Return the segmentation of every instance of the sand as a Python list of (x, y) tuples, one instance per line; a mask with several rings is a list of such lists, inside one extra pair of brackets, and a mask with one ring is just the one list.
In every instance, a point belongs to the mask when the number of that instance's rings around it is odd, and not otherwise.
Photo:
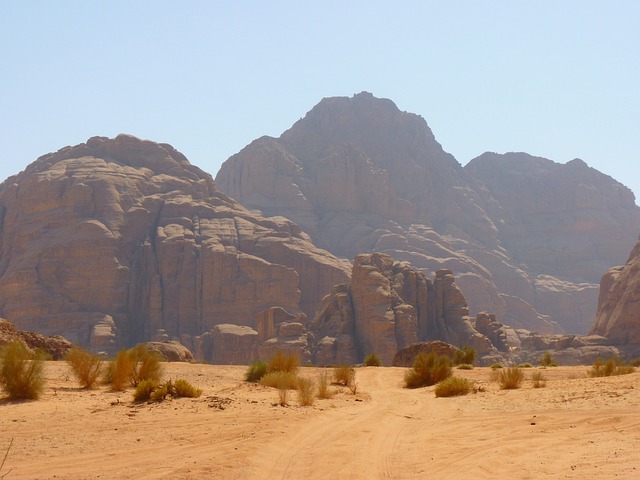
[[(520, 390), (500, 390), (489, 368), (455, 372), (474, 381), (482, 391), (462, 397), (436, 399), (433, 387), (411, 390), (402, 388), (404, 368), (357, 368), (357, 395), (342, 387), (332, 399), (318, 400), (310, 407), (300, 407), (293, 391), (286, 407), (277, 406), (277, 390), (241, 381), (246, 367), (166, 363), (166, 378), (185, 378), (205, 391), (199, 399), (178, 398), (160, 403), (132, 403), (132, 391), (115, 393), (104, 387), (90, 391), (79, 389), (65, 362), (46, 362), (47, 388), (39, 401), (17, 402), (0, 401), (0, 462), (12, 438), (13, 443), (0, 476), (10, 471), (6, 479), (174, 478), (258, 479), (351, 478), (445, 479), (640, 478), (640, 403), (639, 374), (593, 379), (586, 376), (587, 367), (564, 367), (526, 370), (527, 377), (539, 370), (549, 379), (546, 388), (534, 389), (528, 380)], [(301, 374), (315, 378), (319, 369), (303, 367)]]

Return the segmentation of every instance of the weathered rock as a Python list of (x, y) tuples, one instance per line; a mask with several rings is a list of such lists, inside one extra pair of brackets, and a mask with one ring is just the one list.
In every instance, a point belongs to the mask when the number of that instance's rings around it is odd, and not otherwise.
[(20, 328), (52, 335), (63, 334), (73, 342), (97, 351), (110, 351), (151, 339), (161, 329), (170, 338), (194, 339), (217, 324), (232, 323), (255, 328), (255, 314), (277, 304), (294, 313), (313, 313), (323, 296), (336, 284), (348, 280), (350, 265), (313, 245), (299, 227), (284, 218), (264, 218), (217, 191), (211, 176), (189, 163), (184, 156), (170, 146), (121, 135), (114, 139), (93, 138), (83, 144), (41, 157), (21, 173), (0, 184), (0, 314), (10, 319)]
[(415, 357), (422, 352), (426, 354), (434, 352), (438, 355), (444, 355), (453, 361), (460, 350), (459, 348), (445, 342), (439, 341), (431, 341), (427, 342), (422, 342), (413, 344), (398, 351), (395, 355), (392, 362), (392, 366), (397, 367), (412, 367)]
[(200, 336), (201, 347), (200, 347), (202, 358), (209, 363), (216, 364), (248, 364), (255, 360), (257, 356), (256, 349), (257, 345), (258, 333), (250, 327), (230, 324), (217, 324), (209, 331)]
[(192, 352), (179, 342), (173, 341), (168, 341), (164, 342), (145, 342), (144, 344), (149, 351), (156, 352), (166, 361), (175, 362), (193, 362), (194, 358)]
[(295, 221), (319, 245), (346, 259), (367, 252), (384, 252), (399, 260), (408, 261), (423, 272), (452, 269), (469, 305), (471, 315), (484, 311), (495, 312), (499, 322), (547, 334), (568, 332), (586, 333), (591, 325), (596, 301), (596, 280), (604, 269), (623, 261), (640, 228), (640, 212), (629, 189), (577, 160), (564, 165), (523, 154), (484, 154), (463, 167), (440, 147), (423, 118), (399, 110), (392, 102), (364, 92), (351, 98), (326, 98), (278, 138), (262, 137), (226, 161), (215, 179), (220, 189), (250, 207), (272, 215), (283, 215)]
[(479, 333), (487, 337), (498, 350), (504, 352), (508, 352), (510, 347), (507, 335), (507, 328), (499, 322), (497, 322), (494, 314), (490, 314), (486, 312), (482, 312), (476, 315), (474, 326)]
[(22, 342), (30, 351), (40, 350), (50, 355), (53, 360), (61, 360), (74, 345), (62, 336), (54, 336), (46, 337), (37, 333), (17, 330), (13, 324), (6, 319), (0, 318), (0, 347), (5, 344), (15, 342)]

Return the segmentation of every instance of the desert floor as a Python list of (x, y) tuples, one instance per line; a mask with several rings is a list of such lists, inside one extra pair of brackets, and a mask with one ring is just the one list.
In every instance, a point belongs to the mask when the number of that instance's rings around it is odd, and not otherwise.
[[(640, 478), (640, 387), (640, 373), (608, 378), (586, 378), (587, 367), (565, 367), (525, 370), (528, 379), (533, 371), (541, 371), (549, 379), (546, 388), (534, 389), (528, 380), (520, 390), (501, 391), (488, 368), (454, 372), (474, 381), (481, 391), (464, 397), (436, 398), (433, 387), (413, 390), (402, 388), (404, 368), (357, 368), (357, 395), (342, 387), (332, 399), (318, 400), (310, 407), (298, 406), (296, 392), (291, 392), (288, 407), (277, 406), (277, 390), (243, 382), (245, 367), (166, 363), (165, 378), (185, 378), (205, 391), (199, 399), (173, 399), (160, 403), (132, 403), (132, 390), (116, 393), (104, 387), (94, 391), (79, 390), (65, 362), (48, 362), (46, 368), (48, 382), (44, 396), (39, 401), (17, 402), (0, 401), (0, 462), (12, 438), (13, 442), (0, 477), (8, 472), (7, 480), (29, 478), (214, 478), (218, 479), (389, 478), (447, 479)], [(301, 375), (317, 377), (319, 369), (302, 367)]]

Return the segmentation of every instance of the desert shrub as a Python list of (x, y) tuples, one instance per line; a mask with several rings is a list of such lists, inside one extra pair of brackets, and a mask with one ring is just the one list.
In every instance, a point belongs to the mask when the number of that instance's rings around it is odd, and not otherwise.
[(355, 370), (347, 365), (341, 365), (334, 368), (334, 382), (341, 385), (348, 386), (355, 382)]
[(297, 373), (299, 365), (299, 360), (296, 354), (292, 353), (285, 355), (282, 351), (278, 351), (268, 360), (267, 370), (269, 373), (274, 372), (285, 372), (295, 374)]
[(301, 406), (309, 406), (313, 405), (314, 401), (315, 382), (311, 379), (300, 377), (298, 379), (298, 399)]
[(505, 368), (504, 367), (501, 363), (495, 363), (490, 366), (490, 367), (493, 371), (494, 370)]
[(289, 389), (285, 388), (279, 388), (278, 391), (279, 405), (284, 407), (288, 405), (288, 395)]
[(518, 368), (531, 368), (534, 366), (531, 363), (527, 362), (521, 364), (520, 365), (519, 363)]
[(501, 370), (499, 374), (499, 381), (501, 389), (519, 389), (524, 379), (524, 373), (521, 368), (515, 367), (508, 367), (508, 368)]
[(636, 359), (632, 359), (629, 363), (630, 366), (636, 367), (640, 367), (640, 358), (634, 358)]
[(546, 377), (540, 372), (534, 372), (531, 377), (532, 385), (535, 388), (542, 388), (546, 387)]
[(70, 366), (74, 375), (77, 379), (82, 387), (88, 389), (95, 388), (99, 377), (102, 371), (102, 367), (103, 363), (100, 357), (80, 348), (72, 348), (65, 357), (65, 359)]
[(473, 365), (476, 359), (476, 351), (472, 348), (466, 345), (459, 350), (455, 352), (454, 360), (454, 364), (457, 365), (464, 364), (468, 364)]
[(558, 364), (555, 360), (550, 352), (546, 352), (539, 358), (538, 362), (541, 366), (548, 367), (556, 367), (559, 365)]
[[(171, 394), (173, 390), (173, 386), (170, 381), (159, 385), (155, 388), (152, 391), (149, 399), (153, 402), (159, 402), (165, 400), (167, 396)], [(150, 381), (152, 382), (154, 380), (142, 380), (142, 382), (146, 382)]]
[(131, 374), (131, 382), (134, 387), (140, 382), (144, 380), (154, 380), (159, 382), (162, 376), (163, 370), (161, 363), (161, 357), (155, 352), (150, 351), (143, 345), (138, 345), (130, 350), (128, 353), (133, 362), (133, 370)]
[(283, 389), (290, 389), (294, 390), (298, 388), (298, 377), (293, 373), (281, 371), (277, 371), (268, 373), (261, 378), (260, 383), (263, 385), (274, 388)]
[(249, 382), (259, 382), (262, 377), (267, 373), (267, 365), (264, 361), (256, 360), (249, 366), (245, 374), (245, 380)]
[(201, 396), (202, 390), (193, 386), (187, 381), (183, 379), (177, 379), (173, 385), (173, 390), (172, 395), (178, 397), (196, 398)]
[(452, 376), (436, 384), (435, 391), (435, 397), (446, 397), (466, 395), (471, 391), (472, 385), (470, 381), (459, 377)]
[(158, 381), (148, 380), (144, 380), (139, 382), (134, 391), (133, 398), (134, 396), (134, 401), (146, 401), (150, 399), (153, 392), (159, 385)]
[(415, 358), (413, 364), (413, 368), (406, 372), (404, 380), (406, 388), (416, 388), (433, 385), (447, 378), (451, 375), (451, 363), (448, 357), (444, 355), (437, 355), (434, 351), (427, 354), (420, 352)]
[(37, 353), (32, 354), (22, 342), (13, 342), (5, 345), (0, 351), (0, 385), (10, 399), (38, 399), (43, 392), (45, 383), (44, 368), (44, 362), (41, 355)]
[(382, 366), (382, 362), (380, 358), (377, 354), (373, 353), (371, 353), (364, 357), (364, 365), (367, 366), (371, 366), (378, 367)]
[(474, 369), (473, 365), (465, 363), (464, 363), (457, 365), (457, 367), (455, 368), (462, 370), (470, 370)]
[(333, 397), (334, 391), (330, 390), (329, 385), (328, 374), (325, 370), (318, 376), (317, 387), (317, 397), (321, 399), (327, 399)]
[(595, 361), (592, 367), (588, 372), (589, 377), (599, 377), (620, 375), (634, 373), (635, 368), (622, 362), (616, 357), (605, 360), (600, 358)]
[(131, 378), (134, 368), (135, 359), (126, 350), (122, 349), (118, 353), (115, 359), (111, 361), (107, 369), (107, 377), (109, 377), (113, 390), (118, 391), (124, 390), (131, 382)]

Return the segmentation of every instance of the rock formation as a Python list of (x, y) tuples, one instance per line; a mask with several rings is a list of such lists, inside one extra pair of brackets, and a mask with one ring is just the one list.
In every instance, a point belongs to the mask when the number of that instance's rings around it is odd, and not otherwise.
[(0, 184), (0, 314), (12, 320), (18, 328), (53, 335), (63, 335), (75, 343), (102, 352), (152, 339), (158, 330), (194, 349), (197, 337), (220, 324), (233, 323), (255, 329), (256, 314), (276, 304), (296, 314), (313, 314), (321, 299), (336, 284), (348, 280), (349, 264), (314, 246), (295, 224), (282, 217), (266, 218), (248, 210), (217, 190), (210, 175), (190, 164), (185, 157), (169, 145), (140, 140), (122, 134), (114, 139), (95, 137), (82, 144), (41, 157), (22, 172)]
[(473, 319), (469, 317), (466, 301), (449, 270), (438, 270), (433, 281), (406, 262), (395, 261), (388, 255), (380, 253), (358, 255), (354, 261), (351, 285), (337, 285), (323, 300), (320, 310), (309, 326), (312, 337), (311, 349), (315, 352), (315, 364), (355, 363), (370, 353), (376, 353), (385, 365), (390, 365), (397, 352), (419, 341), (439, 340), (458, 346), (468, 345), (482, 355), (498, 352), (490, 340), (475, 329)]
[(66, 339), (60, 336), (56, 336), (46, 337), (37, 333), (17, 330), (15, 326), (6, 319), (0, 318), (0, 348), (7, 343), (18, 342), (22, 342), (30, 351), (40, 350), (46, 352), (54, 360), (61, 360), (74, 345)]
[(316, 244), (346, 259), (365, 252), (385, 252), (428, 273), (445, 268), (453, 271), (474, 315), (483, 311), (495, 312), (499, 322), (548, 334), (568, 331), (585, 333), (592, 323), (597, 293), (597, 279), (604, 267), (622, 262), (640, 230), (640, 212), (629, 189), (578, 160), (563, 165), (522, 154), (483, 154), (464, 167), (441, 148), (423, 118), (399, 110), (392, 102), (364, 92), (353, 97), (326, 98), (278, 138), (260, 137), (224, 163), (215, 180), (219, 188), (251, 209), (258, 209), (268, 215), (283, 215), (300, 225)]

